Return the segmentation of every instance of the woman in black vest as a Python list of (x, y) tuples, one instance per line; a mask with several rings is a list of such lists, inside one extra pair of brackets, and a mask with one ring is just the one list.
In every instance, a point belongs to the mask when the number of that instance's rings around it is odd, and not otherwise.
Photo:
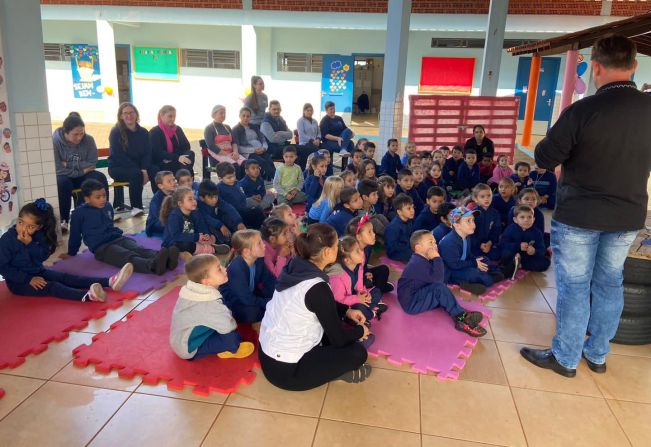
[(494, 157), (494, 142), (487, 137), (484, 127), (481, 125), (475, 125), (473, 128), (473, 137), (467, 140), (464, 146), (464, 150), (473, 149), (477, 152), (477, 162), (480, 163), (484, 156)]
[(174, 173), (180, 169), (186, 169), (192, 173), (195, 159), (195, 155), (191, 150), (189, 142), (180, 126), (175, 125), (176, 109), (170, 105), (164, 105), (160, 110), (158, 114), (158, 126), (153, 127), (149, 132), (149, 136), (152, 153), (153, 164), (158, 166), (160, 170), (170, 171)]

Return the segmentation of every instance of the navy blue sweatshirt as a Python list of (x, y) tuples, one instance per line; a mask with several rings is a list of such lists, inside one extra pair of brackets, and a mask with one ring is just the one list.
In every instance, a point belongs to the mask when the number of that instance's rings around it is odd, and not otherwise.
[[(457, 176), (460, 166), (464, 161), (463, 158), (456, 160), (452, 157), (447, 159), (444, 165), (442, 174), (443, 178), (448, 186), (456, 187)], [(452, 174), (449, 173), (452, 172)]]
[(109, 168), (131, 168), (136, 167), (142, 170), (148, 170), (152, 163), (152, 154), (148, 131), (137, 124), (137, 129), (133, 132), (127, 129), (125, 131), (127, 135), (128, 144), (128, 148), (125, 149), (121, 141), (119, 129), (115, 125), (111, 131), (109, 137), (110, 153), (108, 161)]
[(50, 256), (48, 243), (44, 232), (40, 230), (34, 233), (30, 245), (25, 245), (19, 240), (15, 225), (0, 237), (0, 274), (6, 281), (23, 284), (29, 283), (33, 277), (38, 276), (44, 271), (43, 262)]
[(238, 255), (231, 262), (227, 268), (228, 278), (228, 282), (222, 285), (219, 289), (224, 298), (224, 303), (231, 309), (233, 305), (248, 306), (257, 306), (264, 309), (267, 302), (272, 298), (276, 283), (276, 279), (264, 264), (264, 258), (258, 258), (254, 264), (255, 272), (253, 280), (254, 286), (253, 291), (250, 290), (251, 269), (244, 259)]
[(499, 212), (503, 227), (507, 226), (511, 222), (507, 221), (509, 212), (516, 203), (515, 197), (513, 196), (506, 202), (499, 193), (494, 193), (493, 198), (490, 206)]
[(246, 197), (247, 198), (251, 197), (255, 195), (259, 195), (263, 198), (266, 194), (266, 190), (264, 180), (260, 176), (255, 180), (254, 180), (246, 174), (240, 181), (239, 179), (238, 185), (241, 189)]
[(529, 243), (530, 245), (532, 241), (536, 251), (533, 256), (540, 257), (544, 257), (546, 254), (546, 249), (544, 243), (543, 233), (533, 226), (529, 230), (524, 230), (518, 225), (512, 222), (506, 229), (502, 235), (500, 242), (501, 255), (502, 259), (512, 259), (516, 253), (521, 253), (521, 255), (527, 255), (526, 252), (521, 252), (520, 245), (523, 242)]
[(305, 180), (303, 187), (303, 191), (305, 192), (306, 196), (306, 213), (309, 211), (313, 204), (320, 196), (323, 190), (323, 186), (321, 182), (323, 178), (313, 175), (309, 175)]
[[(537, 206), (534, 210), (534, 219), (535, 219), (533, 227), (537, 228), (540, 232), (544, 234), (545, 230), (545, 226), (544, 215)], [(508, 213), (507, 222), (507, 228), (511, 224), (513, 224), (514, 210), (515, 209), (511, 208)]]
[(485, 209), (479, 207), (480, 212), (475, 215), (475, 222), (476, 226), (475, 231), (469, 238), (471, 242), (471, 246), (473, 253), (481, 255), (480, 245), (491, 240), (493, 248), (498, 245), (501, 231), (501, 218), (498, 212), (491, 207)]
[(243, 223), (240, 215), (234, 207), (225, 201), (218, 202), (216, 207), (211, 207), (199, 199), (197, 210), (200, 218), (204, 219), (204, 224), (210, 229), (211, 227), (217, 230), (219, 230), (223, 224), (232, 232), (237, 231), (237, 226)]
[(412, 254), (399, 279), (397, 285), (397, 294), (398, 300), (403, 310), (409, 309), (419, 290), (431, 284), (435, 283), (444, 284), (445, 275), (444, 264), (440, 256), (430, 260), (418, 254)]
[(546, 195), (548, 196), (547, 203), (544, 205), (552, 210), (555, 205), (556, 199), (557, 181), (555, 173), (550, 171), (545, 171), (545, 173), (541, 175), (535, 170), (530, 173), (530, 177), (534, 182), (533, 187), (541, 197)]
[(421, 230), (425, 230), (432, 231), (440, 222), (440, 217), (436, 214), (431, 212), (430, 207), (426, 206), (422, 211), (416, 218), (414, 221), (414, 231)]
[(418, 193), (415, 188), (413, 188), (407, 191), (402, 189), (402, 187), (398, 184), (396, 184), (395, 193), (396, 196), (401, 193), (405, 194), (412, 198), (414, 205), (415, 215), (420, 214), (424, 207), (424, 204)]
[(397, 179), (398, 172), (403, 168), (400, 158), (400, 156), (389, 151), (387, 151), (381, 160), (380, 170), (380, 174), (385, 174), (391, 176), (392, 178)]
[(477, 268), (477, 264), (476, 257), (472, 254), (471, 245), (469, 240), (467, 237), (465, 240), (460, 237), (456, 231), (452, 230), (442, 239), (439, 245), (439, 251), (442, 258), (447, 269), (452, 270), (459, 270), (467, 268)]
[(470, 168), (465, 161), (460, 164), (457, 175), (457, 189), (471, 189), (479, 183), (481, 182), (479, 165), (476, 163)]
[(154, 195), (150, 203), (148, 216), (147, 216), (145, 233), (148, 237), (157, 236), (162, 236), (164, 232), (164, 225), (160, 221), (160, 211), (164, 198), (167, 197), (160, 188)]
[(378, 199), (378, 202), (374, 205), (375, 213), (384, 215), (390, 222), (393, 218), (397, 215), (391, 203), (385, 203)]
[(527, 176), (523, 179), (519, 177), (517, 173), (513, 173), (515, 174), (512, 174), (511, 178), (514, 182), (516, 185), (516, 189), (519, 193), (522, 189), (533, 186), (533, 184), (529, 185), (528, 184), (529, 180), (531, 179), (529, 175)]
[(209, 230), (204, 225), (204, 221), (198, 218), (198, 213), (196, 210), (186, 215), (178, 208), (174, 208), (169, 215), (164, 229), (164, 233), (162, 247), (169, 247), (173, 245), (177, 242), (195, 242), (199, 241), (200, 233), (208, 234)]
[(432, 233), (437, 243), (438, 245), (442, 239), (452, 230), (450, 227), (445, 224), (441, 222), (432, 230)]
[(338, 204), (334, 209), (332, 213), (326, 220), (326, 223), (334, 227), (339, 237), (343, 237), (345, 233), (346, 226), (357, 214), (345, 207), (341, 204)]
[(413, 219), (405, 222), (398, 216), (396, 216), (385, 229), (384, 238), (387, 256), (391, 259), (403, 262), (408, 262), (412, 254), (410, 243), (410, 237), (414, 230)]
[(85, 204), (75, 208), (71, 215), (69, 239), (68, 244), (68, 254), (74, 256), (78, 253), (82, 240), (91, 252), (105, 244), (121, 237), (123, 233), (121, 229), (115, 227), (113, 222), (114, 214), (113, 208), (108, 201), (103, 208), (98, 208)]
[(231, 185), (227, 185), (221, 182), (217, 184), (218, 196), (221, 200), (230, 204), (238, 211), (246, 209), (246, 197), (241, 188), (237, 184)]
[(421, 183), (417, 185), (415, 183), (413, 188), (418, 192), (419, 196), (423, 202), (424, 203), (426, 202), (427, 198), (427, 192), (429, 188), (428, 184), (424, 181), (421, 182)]

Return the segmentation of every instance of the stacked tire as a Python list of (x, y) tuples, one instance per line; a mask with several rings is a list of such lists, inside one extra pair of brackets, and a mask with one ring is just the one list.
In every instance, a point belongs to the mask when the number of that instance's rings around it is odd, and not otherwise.
[(631, 345), (651, 344), (651, 260), (627, 257), (624, 268), (624, 307), (617, 333), (612, 341), (615, 343)]

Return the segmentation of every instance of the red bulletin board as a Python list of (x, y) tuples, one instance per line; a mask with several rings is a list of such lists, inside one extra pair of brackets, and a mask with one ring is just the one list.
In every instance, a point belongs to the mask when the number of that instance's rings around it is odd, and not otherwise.
[(465, 94), (470, 95), (472, 88), (474, 75), (475, 59), (471, 58), (431, 57), (423, 57), (422, 60), (420, 81), (419, 84), (419, 93), (430, 94)]

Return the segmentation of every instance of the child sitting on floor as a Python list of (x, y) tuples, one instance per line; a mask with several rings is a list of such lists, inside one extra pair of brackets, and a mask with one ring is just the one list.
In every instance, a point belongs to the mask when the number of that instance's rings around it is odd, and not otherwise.
[(405, 263), (409, 261), (412, 253), (411, 248), (409, 243), (409, 239), (413, 231), (414, 207), (413, 200), (407, 194), (402, 193), (397, 195), (393, 202), (397, 215), (386, 228), (384, 237), (387, 256), (391, 259)]
[(159, 171), (155, 177), (155, 182), (159, 190), (154, 195), (150, 203), (149, 209), (149, 213), (147, 217), (145, 231), (147, 236), (150, 237), (154, 236), (162, 238), (164, 231), (164, 227), (159, 219), (160, 211), (164, 198), (172, 194), (177, 186), (177, 182), (172, 172), (170, 171)]
[(121, 268), (128, 262), (132, 263), (134, 271), (140, 273), (154, 273), (161, 276), (168, 270), (174, 270), (178, 265), (179, 250), (175, 248), (168, 249), (164, 247), (157, 251), (144, 248), (140, 246), (132, 239), (123, 236), (123, 231), (113, 225), (114, 211), (111, 204), (107, 202), (105, 187), (102, 183), (94, 179), (88, 179), (81, 184), (81, 191), (85, 203), (74, 210), (72, 214), (68, 244), (68, 252), (59, 257), (76, 256), (83, 241), (96, 260)]
[(390, 271), (387, 265), (370, 266), (369, 262), (376, 239), (372, 224), (368, 215), (356, 217), (350, 221), (346, 228), (346, 235), (354, 237), (356, 239), (364, 253), (365, 257), (363, 264), (364, 268), (364, 284), (367, 289), (374, 287), (379, 288), (384, 294), (394, 290), (393, 286), (388, 280)]
[(479, 166), (480, 174), (480, 182), (487, 183), (492, 176), (494, 170), (497, 166), (493, 159), (491, 155), (484, 155), (481, 161)]
[(231, 249), (226, 245), (216, 244), (216, 238), (204, 224), (203, 220), (198, 218), (197, 207), (197, 202), (191, 189), (184, 187), (178, 187), (171, 196), (165, 198), (161, 207), (160, 220), (165, 226), (162, 246), (171, 249), (175, 248), (182, 252), (186, 252), (190, 254), (227, 254)]
[(53, 209), (42, 197), (33, 202), (25, 204), (19, 212), (17, 223), (0, 237), (0, 273), (6, 282), (7, 288), (16, 295), (31, 296), (48, 296), (79, 301), (105, 301), (106, 297), (104, 287), (109, 287), (118, 292), (128, 280), (133, 272), (133, 264), (125, 263), (119, 272), (109, 278), (79, 276), (47, 269), (43, 266), (43, 262), (56, 250), (57, 242), (56, 220)]
[[(537, 192), (534, 188), (524, 188), (517, 194), (517, 205), (526, 205), (533, 209), (534, 213), (534, 226), (544, 235), (545, 245), (548, 248), (550, 244), (549, 233), (545, 233), (545, 222), (544, 215), (538, 207), (539, 201), (539, 196)], [(513, 222), (515, 206), (509, 210), (507, 221), (508, 225)]]
[(361, 212), (366, 213), (370, 218), (375, 233), (383, 238), (386, 227), (389, 223), (389, 221), (386, 216), (377, 213), (375, 207), (379, 198), (379, 188), (378, 183), (372, 180), (367, 179), (359, 181), (357, 189), (362, 199), (362, 208)]
[(492, 207), (499, 213), (503, 229), (509, 224), (508, 215), (512, 207), (516, 205), (516, 198), (515, 200), (516, 189), (515, 184), (510, 177), (503, 177), (499, 182), (496, 193), (493, 194)]
[(324, 173), (324, 178), (326, 178), (333, 175), (333, 168), (332, 157), (328, 149), (320, 149), (317, 153), (325, 159), (326, 165)]
[(339, 176), (344, 182), (344, 187), (353, 188), (357, 187), (356, 186), (357, 178), (355, 174), (351, 171), (347, 170), (345, 170), (339, 174)]
[(409, 158), (417, 155), (417, 149), (415, 143), (411, 141), (408, 141), (405, 146), (404, 152), (400, 160), (403, 166), (407, 166), (407, 161), (408, 163)]
[(387, 304), (381, 303), (382, 293), (379, 288), (367, 289), (364, 285), (364, 267), (365, 255), (357, 240), (351, 236), (346, 236), (341, 239), (336, 263), (327, 269), (330, 286), (336, 301), (361, 311), (366, 318), (367, 322), (375, 317), (379, 320), (381, 316), (388, 308)]
[(226, 270), (215, 256), (204, 254), (194, 257), (185, 264), (185, 271), (188, 278), (187, 284), (180, 289), (179, 297), (172, 313), (169, 340), (172, 350), (182, 359), (197, 359), (210, 355), (216, 355), (220, 358), (244, 358), (249, 356), (256, 350), (252, 342), (242, 342), (241, 337), (237, 331), (237, 325), (230, 310), (222, 303), (222, 297), (217, 288), (228, 281)]
[(358, 174), (358, 179), (359, 181), (367, 179), (368, 180), (376, 180), (376, 171), (377, 167), (374, 161), (370, 159), (362, 160)]
[(421, 157), (418, 155), (413, 155), (408, 158), (406, 163), (403, 164), (404, 168), (406, 168), (410, 170), (412, 170), (417, 167), (421, 167)]
[(543, 233), (534, 226), (534, 211), (530, 206), (524, 205), (517, 205), (514, 209), (513, 223), (508, 226), (502, 235), (500, 242), (501, 256), (504, 263), (510, 262), (515, 259), (516, 266), (521, 265), (525, 270), (541, 272), (546, 271), (549, 267), (551, 262), (546, 253)]
[(186, 187), (192, 189), (196, 193), (198, 189), (198, 182), (194, 182), (192, 174), (189, 170), (185, 169), (180, 169), (175, 173), (176, 182), (178, 186)]
[(396, 184), (394, 179), (389, 176), (381, 176), (378, 180), (378, 200), (375, 206), (376, 214), (383, 215), (386, 217), (389, 222), (396, 216), (392, 202), (395, 197), (395, 190)]
[(475, 337), (480, 337), (486, 335), (486, 330), (478, 324), (484, 319), (480, 312), (470, 312), (461, 307), (453, 294), (444, 282), (444, 264), (439, 254), (435, 239), (429, 231), (420, 230), (414, 232), (410, 239), (411, 247), (414, 253), (411, 257), (398, 281), (397, 290), (398, 301), (405, 312), (412, 315), (421, 313), (441, 307), (452, 317), (456, 329)]
[(456, 189), (463, 191), (472, 190), (480, 181), (480, 169), (477, 163), (477, 155), (475, 149), (467, 149), (465, 153), (464, 162), (460, 164), (457, 176)]
[(219, 202), (218, 197), (218, 189), (216, 184), (210, 180), (205, 180), (200, 183), (198, 192), (197, 217), (204, 222), (201, 224), (208, 228), (210, 234), (214, 235), (220, 244), (229, 244), (232, 233), (238, 230), (246, 229), (239, 214), (233, 206), (226, 202)]
[(320, 196), (323, 188), (325, 172), (326, 172), (326, 159), (320, 155), (314, 155), (309, 162), (308, 173), (309, 174), (304, 183), (303, 188), (306, 198), (306, 213), (309, 212), (313, 204)]
[[(359, 148), (356, 148), (351, 155), (351, 162), (346, 166), (346, 170), (350, 171), (357, 175), (361, 165), (363, 153), (363, 150)], [(360, 142), (360, 141), (364, 139), (360, 139), (358, 142), (358, 147)]]
[(448, 146), (444, 146), (440, 148), (433, 151), (432, 154), (433, 164), (439, 164), (439, 165), (442, 169), (448, 157), (443, 154), (443, 148), (445, 148), (448, 152), (449, 150)]
[[(475, 207), (481, 212), (476, 214), (475, 221), (476, 229), (470, 238), (472, 252), (487, 257), (492, 260), (496, 260), (500, 259), (500, 250), (498, 246), (501, 230), (501, 219), (500, 215), (495, 209), (491, 207), (492, 199), (492, 191), (488, 185), (481, 183), (474, 187), (471, 195)], [(470, 210), (470, 203), (468, 206)]]
[(279, 219), (275, 217), (269, 217), (264, 221), (260, 230), (265, 246), (264, 264), (274, 277), (278, 278), (283, 268), (293, 255), (293, 244), (290, 240), (289, 236), (290, 232), (289, 226)]
[(342, 178), (338, 176), (332, 176), (327, 178), (324, 184), (323, 189), (319, 198), (310, 209), (307, 215), (307, 224), (320, 223), (325, 223), (327, 219), (338, 204), (340, 200), (340, 194), (344, 186), (344, 182)]
[(464, 161), (464, 156), (463, 149), (460, 145), (455, 145), (452, 150), (452, 157), (446, 159), (443, 168), (443, 177), (449, 190), (458, 189), (457, 184), (458, 173), (460, 166)]
[(445, 202), (446, 196), (445, 190), (436, 186), (434, 186), (428, 189), (426, 200), (426, 206), (416, 218), (414, 222), (414, 230), (425, 230), (432, 231), (441, 222), (437, 212), (440, 205)]
[(436, 186), (444, 189), (446, 188), (446, 184), (442, 176), (442, 168), (440, 164), (435, 162), (430, 168), (428, 176), (425, 178), (424, 182), (428, 191), (430, 187)]
[(512, 170), (508, 164), (508, 155), (500, 155), (497, 160), (497, 166), (493, 170), (492, 176), (488, 180), (488, 184), (494, 190), (499, 184), (503, 178), (510, 178), (513, 174)]
[(424, 151), (420, 153), (421, 162), (421, 166), (425, 175), (429, 172), (433, 164), (432, 153), (428, 151)]
[(398, 140), (392, 138), (387, 141), (388, 150), (382, 158), (380, 167), (380, 171), (382, 175), (387, 175), (395, 179), (397, 179), (399, 171), (403, 169), (403, 165), (398, 154), (399, 145)]
[(372, 160), (377, 172), (377, 164), (375, 161), (375, 157), (376, 147), (375, 143), (374, 143), (370, 141), (364, 145), (364, 149), (363, 160)]
[(295, 164), (297, 157), (297, 151), (295, 146), (286, 146), (283, 150), (283, 156), (284, 164), (280, 165), (276, 170), (273, 181), (273, 187), (278, 195), (277, 199), (279, 203), (284, 203), (295, 204), (305, 202), (306, 198), (305, 193), (302, 191), (304, 182), (303, 175), (299, 166)]
[(236, 183), (236, 175), (234, 166), (230, 163), (224, 162), (217, 164), (216, 171), (220, 181), (217, 186), (220, 199), (231, 204), (237, 210), (246, 226), (250, 228), (259, 228), (264, 218), (263, 210), (259, 204), (252, 206), (247, 203), (246, 197), (241, 188)]
[(431, 231), (435, 239), (437, 244), (440, 244), (440, 241), (452, 230), (452, 226), (449, 220), (448, 216), (451, 211), (455, 209), (455, 205), (449, 202), (445, 202), (439, 206), (437, 212), (437, 216), (439, 220), (438, 225)]
[(331, 215), (326, 219), (326, 223), (334, 227), (340, 237), (343, 236), (348, 222), (357, 215), (358, 211), (362, 209), (362, 200), (358, 191), (353, 188), (342, 188), (340, 195), (340, 203), (336, 205)]
[(275, 195), (266, 190), (265, 183), (261, 176), (261, 167), (258, 160), (251, 158), (245, 162), (245, 175), (242, 179), (238, 181), (238, 185), (246, 197), (246, 203), (247, 207), (258, 207), (263, 210), (267, 210), (273, 206), (275, 199)]
[(264, 259), (265, 255), (265, 246), (259, 231), (249, 229), (236, 232), (232, 238), (232, 247), (236, 254), (228, 266), (227, 270), (229, 281), (220, 287), (225, 303), (231, 310), (237, 322), (250, 323), (259, 322), (263, 317), (267, 303), (272, 297), (276, 283), (276, 279), (265, 265)]
[(402, 169), (398, 175), (396, 190), (396, 195), (403, 193), (410, 197), (412, 199), (416, 214), (420, 214), (424, 207), (424, 204), (414, 186), (414, 180), (413, 173), (408, 169)]
[(537, 168), (532, 172), (530, 173), (530, 177), (533, 182), (533, 188), (538, 192), (540, 200), (540, 206), (552, 210), (555, 208), (556, 197), (557, 181), (555, 173), (542, 168)]
[(290, 242), (294, 242), (296, 238), (300, 233), (306, 231), (301, 227), (301, 223), (298, 217), (294, 211), (289, 205), (285, 204), (281, 204), (274, 207), (270, 213), (270, 217), (275, 217), (281, 220), (288, 225), (289, 229), (289, 234)]
[(413, 188), (415, 189), (419, 196), (422, 202), (425, 203), (427, 196), (428, 188), (427, 184), (424, 180), (424, 172), (421, 166), (415, 166), (412, 170), (414, 180), (414, 184)]
[(522, 189), (530, 187), (533, 185), (533, 181), (529, 176), (531, 168), (528, 162), (521, 161), (516, 163), (514, 167), (516, 172), (511, 177), (514, 182), (518, 194)]

